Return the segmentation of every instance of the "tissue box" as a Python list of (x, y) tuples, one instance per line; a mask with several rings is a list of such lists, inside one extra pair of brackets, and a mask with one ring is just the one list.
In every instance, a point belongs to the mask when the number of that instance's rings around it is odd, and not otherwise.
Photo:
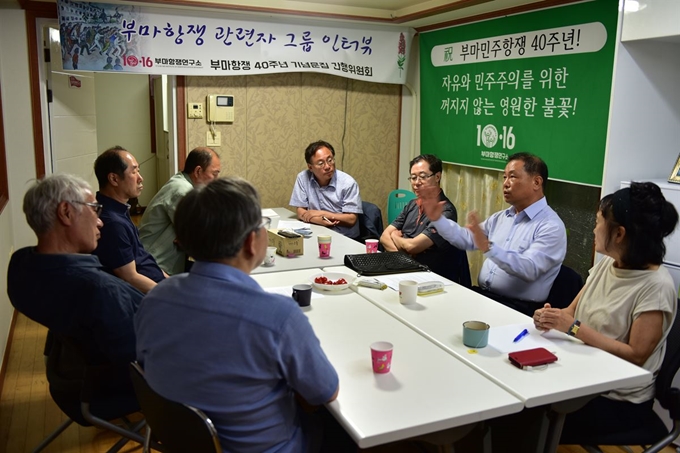
[(304, 240), (303, 236), (299, 235), (291, 238), (280, 235), (276, 229), (268, 229), (268, 245), (277, 248), (277, 254), (287, 257), (303, 255), (304, 247), (303, 249)]
[(280, 221), (280, 216), (272, 209), (262, 209), (261, 212), (262, 217), (267, 217), (271, 219), (271, 223), (270, 228), (275, 229), (278, 227), (279, 219)]

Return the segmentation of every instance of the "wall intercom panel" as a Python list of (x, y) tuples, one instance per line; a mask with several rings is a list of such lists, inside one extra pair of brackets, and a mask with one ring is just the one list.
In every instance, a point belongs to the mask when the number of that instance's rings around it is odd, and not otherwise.
[(208, 106), (207, 119), (210, 122), (234, 122), (234, 97), (231, 95), (213, 94), (215, 95), (208, 95), (207, 106)]

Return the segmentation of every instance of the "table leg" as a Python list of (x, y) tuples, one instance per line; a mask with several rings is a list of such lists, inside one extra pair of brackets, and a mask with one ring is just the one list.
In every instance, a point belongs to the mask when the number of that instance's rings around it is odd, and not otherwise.
[(565, 420), (567, 414), (575, 411), (581, 408), (598, 395), (596, 394), (555, 403), (550, 406), (548, 416), (549, 422), (547, 439), (545, 445), (544, 453), (555, 453), (557, 450)]

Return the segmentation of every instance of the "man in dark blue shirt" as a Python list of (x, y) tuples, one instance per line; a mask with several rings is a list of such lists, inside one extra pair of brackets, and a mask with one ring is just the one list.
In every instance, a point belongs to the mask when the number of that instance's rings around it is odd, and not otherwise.
[(433, 155), (426, 154), (415, 157), (410, 163), (410, 173), (409, 180), (415, 193), (418, 198), (411, 200), (395, 220), (385, 230), (381, 236), (380, 241), (386, 251), (402, 251), (409, 254), (420, 263), (426, 265), (434, 272), (464, 286), (470, 287), (471, 283), (467, 256), (465, 251), (456, 248), (440, 236), (421, 206), (421, 191), (426, 188), (431, 188), (437, 193), (437, 197), (440, 202), (444, 202), (442, 216), (457, 221), (457, 212), (455, 207), (440, 188), (440, 183), (443, 165), (441, 159)]
[(101, 238), (97, 247), (93, 253), (98, 256), (107, 271), (126, 281), (141, 291), (146, 293), (167, 276), (160, 268), (153, 256), (146, 251), (140, 241), (138, 231), (130, 218), (128, 200), (139, 196), (143, 188), (143, 178), (140, 173), (137, 161), (130, 153), (120, 146), (116, 146), (107, 150), (96, 159), (94, 167), (100, 190), (97, 194), (97, 201), (104, 206), (101, 217), (104, 224), (101, 230)]
[(102, 223), (98, 216), (102, 207), (96, 200), (88, 184), (80, 178), (69, 175), (53, 175), (35, 184), (25, 195), (23, 208), (27, 221), (38, 237), (38, 246), (19, 249), (12, 255), (8, 269), (8, 293), (11, 303), (19, 311), (57, 334), (69, 337), (81, 347), (89, 364), (112, 363), (127, 367), (129, 362), (135, 359), (135, 337), (132, 319), (144, 294), (125, 282), (103, 271), (97, 257), (90, 254), (97, 244)]

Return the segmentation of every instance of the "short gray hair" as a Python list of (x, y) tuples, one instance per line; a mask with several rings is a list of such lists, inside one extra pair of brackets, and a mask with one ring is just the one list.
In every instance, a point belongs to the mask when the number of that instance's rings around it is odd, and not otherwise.
[(234, 257), (241, 249), (248, 234), (257, 229), (262, 220), (259, 196), (255, 188), (246, 180), (236, 177), (216, 178), (206, 185), (192, 189), (179, 203), (175, 213), (174, 222), (177, 240), (188, 255), (200, 261), (212, 261)]
[(60, 203), (65, 201), (75, 203), (74, 208), (79, 211), (83, 208), (79, 203), (85, 202), (86, 192), (92, 192), (90, 185), (80, 177), (68, 174), (58, 174), (49, 176), (37, 181), (29, 188), (24, 197), (23, 204), (23, 210), (29, 225), (38, 236), (46, 233), (55, 225), (57, 208)]

